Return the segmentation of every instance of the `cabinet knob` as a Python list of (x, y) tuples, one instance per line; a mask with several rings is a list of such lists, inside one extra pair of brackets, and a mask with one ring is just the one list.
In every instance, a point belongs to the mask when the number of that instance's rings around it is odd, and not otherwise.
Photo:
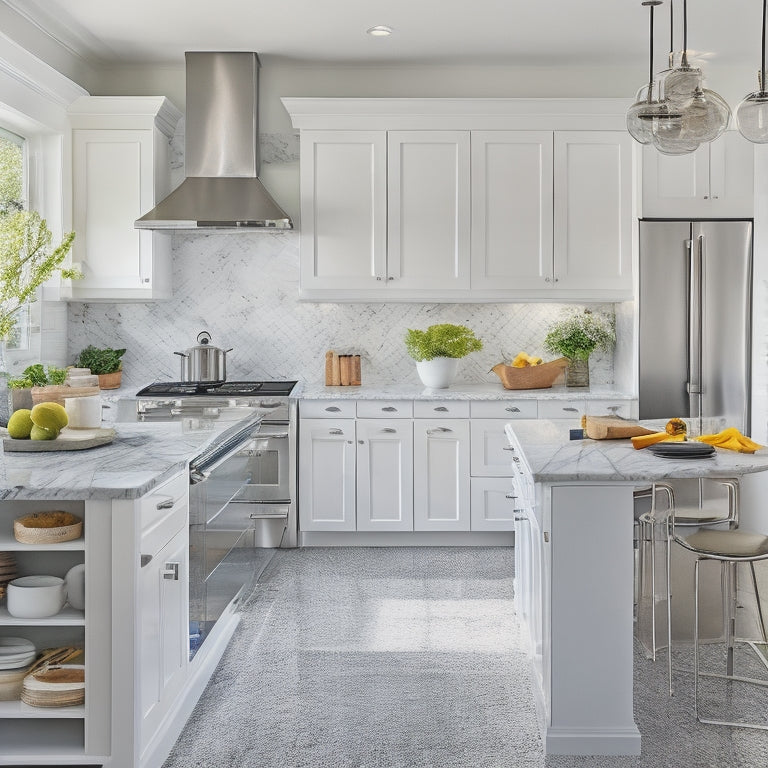
[(509, 406), (504, 409), (508, 412), (519, 413), (520, 411), (521, 410), (517, 407), (513, 406)]
[(705, 199), (709, 199), (709, 196), (708, 195), (704, 195), (703, 198), (703, 199), (707, 200)]
[(545, 282), (551, 282), (551, 278), (548, 276), (544, 278)]
[(382, 277), (378, 276), (377, 275), (375, 279), (378, 281), (382, 281)]
[(437, 412), (447, 412), (448, 410), (448, 408), (444, 406), (437, 406), (439, 407), (435, 407), (433, 410)]
[(168, 580), (179, 581), (179, 563), (175, 562), (165, 563), (165, 569), (162, 573), (163, 579)]
[(360, 439), (362, 440), (358, 440), (358, 442), (360, 445), (364, 445), (364, 440)]
[(549, 541), (549, 532), (545, 531), (544, 533), (543, 531), (543, 538), (545, 543), (548, 543)]
[(391, 276), (390, 276), (386, 279), (389, 281), (393, 281), (395, 278)]

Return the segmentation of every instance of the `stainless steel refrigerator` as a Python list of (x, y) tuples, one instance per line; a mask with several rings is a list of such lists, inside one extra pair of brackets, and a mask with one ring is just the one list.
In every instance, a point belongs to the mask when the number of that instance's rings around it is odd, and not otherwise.
[(640, 220), (639, 237), (639, 414), (641, 419), (679, 417), (715, 419), (705, 427), (711, 429), (735, 426), (746, 434), (750, 433), (750, 359), (752, 272), (752, 222), (747, 220), (691, 221)]

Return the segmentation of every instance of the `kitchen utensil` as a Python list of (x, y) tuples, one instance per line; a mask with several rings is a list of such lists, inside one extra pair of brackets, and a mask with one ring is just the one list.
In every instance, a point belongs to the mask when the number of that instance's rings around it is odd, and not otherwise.
[(72, 429), (83, 429), (100, 428), (102, 419), (102, 404), (100, 395), (91, 395), (93, 396), (66, 398), (64, 400), (64, 406), (69, 420), (68, 427)]
[(74, 429), (64, 428), (55, 440), (36, 440), (3, 438), (3, 452), (40, 452), (82, 450), (109, 444), (114, 440), (116, 433), (113, 428), (85, 429)]
[(491, 369), (500, 379), (505, 389), (528, 389), (551, 388), (557, 379), (562, 377), (568, 364), (568, 359), (563, 357), (552, 361), (538, 365), (518, 368), (499, 363)]
[(17, 618), (32, 619), (49, 617), (58, 613), (66, 602), (66, 587), (64, 579), (55, 576), (43, 575), (31, 575), (15, 579), (8, 584), (7, 595), (7, 610), (10, 615)]
[(225, 350), (210, 344), (211, 336), (208, 331), (201, 331), (197, 337), (198, 345), (181, 352), (173, 352), (181, 357), (180, 381), (185, 382), (192, 381), (203, 382), (226, 381), (226, 355), (232, 348)]
[(72, 513), (64, 511), (46, 511), (29, 514), (14, 520), (14, 536), (18, 542), (32, 544), (42, 544), (59, 543), (76, 539), (82, 534), (83, 524), (82, 519)]
[(651, 434), (655, 431), (641, 426), (635, 422), (629, 420), (625, 420), (615, 416), (588, 416), (585, 417), (586, 423), (585, 429), (587, 437), (593, 439), (623, 439), (635, 436)]
[(647, 447), (647, 450), (655, 455), (666, 458), (680, 458), (687, 459), (712, 457), (715, 453), (715, 448), (710, 445), (693, 442), (683, 442), (681, 443), (658, 443)]

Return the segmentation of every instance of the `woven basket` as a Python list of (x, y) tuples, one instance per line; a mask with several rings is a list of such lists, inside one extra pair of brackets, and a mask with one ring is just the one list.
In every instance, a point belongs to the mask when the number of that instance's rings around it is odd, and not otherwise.
[(568, 364), (568, 359), (564, 357), (538, 365), (519, 368), (500, 363), (490, 369), (498, 375), (505, 389), (515, 390), (549, 388), (559, 379), (563, 377)]
[(39, 707), (51, 707), (74, 706), (83, 704), (85, 699), (85, 669), (83, 665), (63, 665), (59, 666), (46, 666), (23, 677), (20, 699), (28, 705)]
[(63, 511), (49, 511), (33, 513), (14, 520), (14, 536), (18, 542), (30, 544), (48, 544), (65, 542), (79, 538), (82, 534), (83, 526), (82, 519), (71, 513)]

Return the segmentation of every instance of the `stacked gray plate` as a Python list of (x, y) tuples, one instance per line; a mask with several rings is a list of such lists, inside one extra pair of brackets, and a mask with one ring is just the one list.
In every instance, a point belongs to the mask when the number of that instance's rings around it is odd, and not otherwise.
[(699, 459), (711, 457), (715, 454), (715, 450), (714, 446), (704, 443), (692, 441), (690, 442), (665, 442), (661, 442), (648, 446), (647, 450), (659, 457), (677, 459)]
[(4, 670), (15, 669), (28, 666), (36, 657), (36, 650), (33, 644), (27, 639), (18, 637), (0, 637), (0, 670)]

